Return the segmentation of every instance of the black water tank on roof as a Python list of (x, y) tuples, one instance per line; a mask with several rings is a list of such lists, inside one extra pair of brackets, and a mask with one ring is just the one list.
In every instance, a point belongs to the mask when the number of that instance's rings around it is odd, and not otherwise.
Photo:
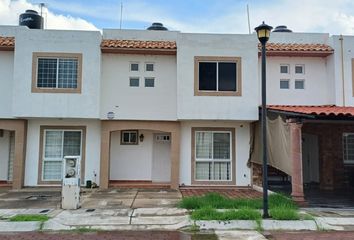
[(19, 17), (19, 25), (22, 26), (26, 26), (31, 29), (43, 29), (43, 18), (39, 15), (37, 11), (31, 10), (26, 10), (26, 12), (21, 14)]
[(288, 29), (287, 26), (283, 25), (280, 25), (276, 27), (275, 28), (273, 31), (274, 32), (292, 32), (292, 30)]
[(154, 24), (153, 22), (151, 26), (146, 29), (149, 30), (159, 30), (165, 31), (169, 30), (165, 27), (164, 27), (162, 23), (159, 23), (155, 22)]

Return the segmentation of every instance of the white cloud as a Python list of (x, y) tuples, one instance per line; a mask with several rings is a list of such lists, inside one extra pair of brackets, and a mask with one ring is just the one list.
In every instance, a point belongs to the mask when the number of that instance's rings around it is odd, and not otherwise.
[[(45, 9), (43, 16), (46, 18), (44, 26), (48, 29), (86, 30), (97, 30), (97, 28), (91, 23), (83, 19), (70, 16), (59, 15)], [(38, 5), (31, 4), (25, 0), (12, 1), (10, 0), (0, 0), (0, 25), (18, 25), (18, 21), (19, 15), (28, 9), (32, 9), (39, 12), (40, 10)]]
[[(151, 23), (156, 21), (161, 22), (171, 30), (178, 30), (184, 32), (236, 33), (248, 33), (246, 9), (246, 3), (249, 2), (250, 9), (251, 31), (263, 21), (273, 26), (286, 25), (295, 32), (327, 32), (331, 34), (354, 34), (354, 0), (270, 0), (266, 2), (249, 0), (237, 1), (230, 1), (227, 8), (224, 8), (221, 2), (217, 1), (205, 13), (194, 7), (184, 15), (173, 9), (173, 4), (168, 1), (164, 4), (156, 5), (153, 1), (143, 0), (123, 0), (124, 5), (123, 14), (123, 29), (132, 26), (142, 29), (148, 27)], [(47, 15), (47, 28), (54, 29), (75, 29), (98, 30), (93, 24), (83, 19), (72, 16), (81, 16), (98, 22), (103, 26), (119, 26), (120, 10), (120, 1), (87, 1), (87, 3), (73, 1), (64, 3), (57, 0), (48, 0), (50, 9), (70, 14), (70, 16), (57, 15), (49, 11)], [(0, 0), (0, 24), (18, 24), (18, 15), (28, 8), (39, 10), (38, 6), (31, 4), (26, 0), (11, 1), (7, 0)]]

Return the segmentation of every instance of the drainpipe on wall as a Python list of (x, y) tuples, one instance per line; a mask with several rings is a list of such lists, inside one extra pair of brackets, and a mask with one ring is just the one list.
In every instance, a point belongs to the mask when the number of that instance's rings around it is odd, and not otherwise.
[(342, 86), (342, 106), (345, 106), (345, 89), (344, 68), (344, 55), (343, 44), (343, 40), (344, 40), (342, 35), (340, 35), (339, 39), (341, 47), (341, 70)]

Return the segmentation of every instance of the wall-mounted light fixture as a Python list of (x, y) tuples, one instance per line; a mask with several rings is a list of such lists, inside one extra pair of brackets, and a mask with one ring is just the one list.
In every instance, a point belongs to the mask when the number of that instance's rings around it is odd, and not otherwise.
[(143, 142), (144, 138), (144, 135), (142, 134), (140, 134), (139, 138), (140, 142)]

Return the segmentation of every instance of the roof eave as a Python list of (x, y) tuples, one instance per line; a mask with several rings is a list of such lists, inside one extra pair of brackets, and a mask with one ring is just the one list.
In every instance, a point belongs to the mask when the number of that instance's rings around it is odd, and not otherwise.
[(175, 49), (156, 49), (148, 48), (144, 49), (140, 48), (125, 48), (105, 47), (101, 47), (101, 52), (103, 53), (107, 53), (126, 54), (135, 54), (154, 55), (176, 55), (177, 50)]
[(0, 51), (14, 51), (15, 47), (13, 46), (0, 46)]
[[(276, 51), (268, 50), (266, 53), (266, 55), (270, 57), (275, 56), (295, 57), (326, 57), (334, 53), (333, 49), (332, 51)], [(258, 52), (258, 55), (261, 56), (261, 52)]]

